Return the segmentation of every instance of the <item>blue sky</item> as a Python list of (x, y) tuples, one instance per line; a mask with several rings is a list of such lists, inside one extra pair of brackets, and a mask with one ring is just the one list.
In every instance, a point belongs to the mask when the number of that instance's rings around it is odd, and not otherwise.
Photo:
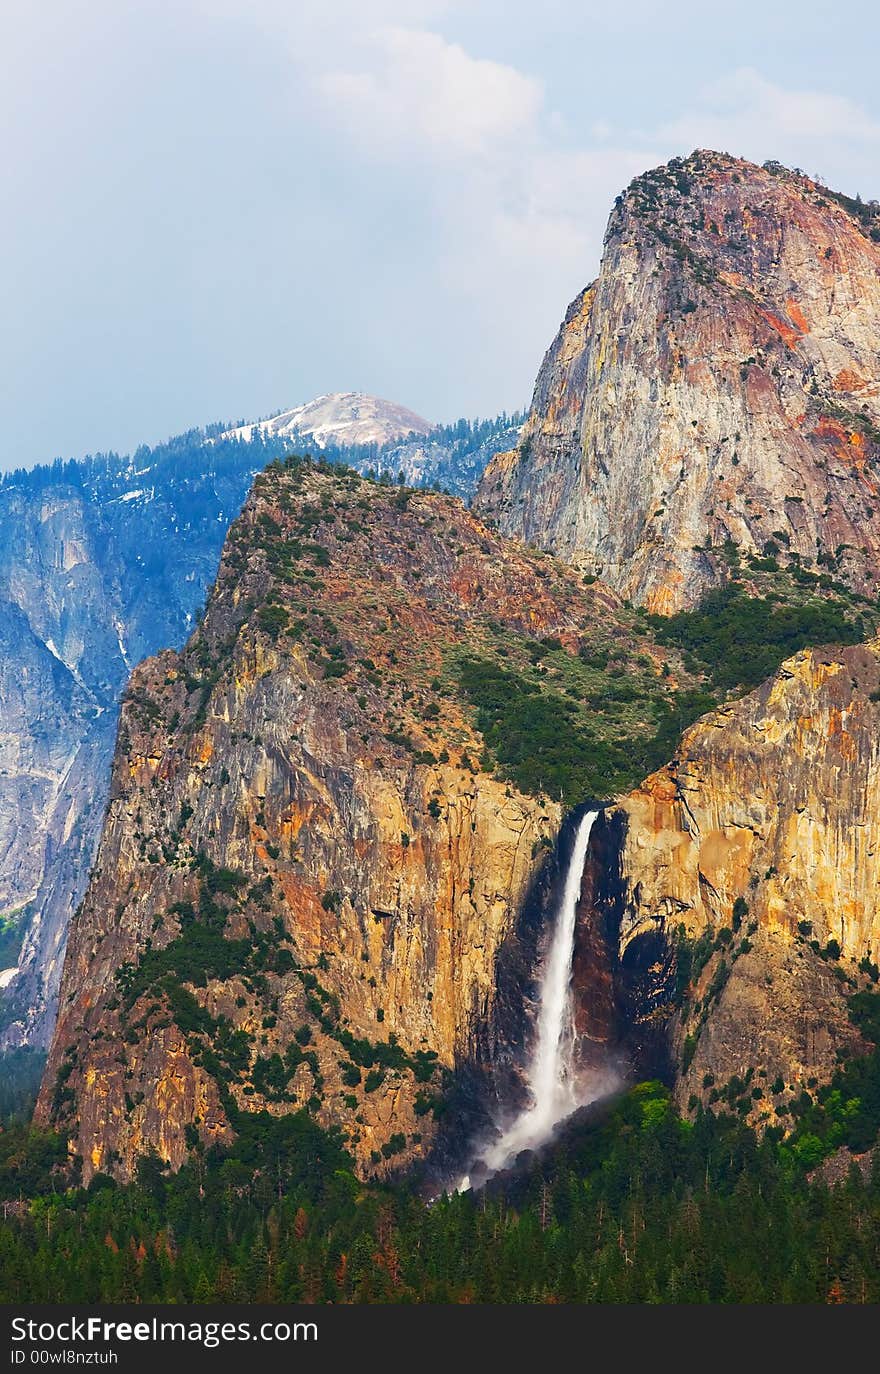
[(875, 71), (880, 23), (873, 5), (650, 3), (382, 0), (4, 0), (0, 17), (0, 294), (0, 468), (152, 440), (216, 418), (251, 418), (330, 390), (363, 389), (402, 402), (433, 420), (492, 413), (527, 403), (538, 364), (570, 299), (596, 272), (607, 213), (614, 195), (639, 171), (700, 145), (798, 165), (847, 192), (880, 196), (880, 103)]

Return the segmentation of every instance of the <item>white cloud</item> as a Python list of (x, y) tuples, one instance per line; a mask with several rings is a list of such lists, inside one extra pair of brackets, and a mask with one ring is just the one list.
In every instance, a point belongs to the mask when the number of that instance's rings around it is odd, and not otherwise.
[(641, 151), (614, 146), (607, 128), (601, 148), (583, 148), (573, 142), (566, 121), (547, 104), (541, 81), (510, 66), (474, 56), (437, 33), (396, 26), (361, 35), (346, 51), (346, 65), (312, 73), (312, 84), (326, 111), (351, 147), (384, 177), (394, 165), (430, 203), (437, 233), (435, 265), (438, 287), (467, 299), (469, 311), (488, 320), (517, 298), (524, 330), (537, 309), (547, 332), (597, 264), (607, 210), (622, 185), (653, 159), (648, 140)]
[(791, 90), (774, 83), (752, 68), (742, 68), (700, 89), (696, 104), (656, 130), (651, 139), (658, 148), (684, 150), (699, 146), (727, 151), (759, 162), (771, 158), (802, 167), (809, 173), (840, 179), (840, 175), (864, 179), (880, 144), (880, 125), (850, 98), (818, 90)]
[(849, 98), (818, 91), (787, 90), (765, 78), (754, 68), (742, 68), (701, 90), (702, 113), (683, 116), (662, 131), (675, 133), (688, 127), (689, 122), (719, 120), (724, 128), (739, 128), (749, 136), (762, 125), (765, 136), (776, 132), (806, 138), (840, 137), (875, 142), (880, 138), (880, 126)]
[(569, 300), (595, 274), (612, 199), (642, 170), (699, 146), (799, 165), (846, 191), (876, 195), (879, 136), (866, 42), (832, 35), (842, 76), (825, 91), (825, 61), (799, 67), (797, 54), (821, 46), (801, 5), (795, 38), (781, 51), (786, 17), (754, 5), (726, 49), (697, 0), (673, 7), (646, 0), (615, 8), (588, 0), (397, 0), (166, 0), (121, 7), (116, 0), (8, 0), (17, 16), (0, 52), (0, 117), (12, 130), (1, 193), (12, 207), (0, 226), (4, 260), (17, 263), (6, 293), (7, 345), (0, 355), (4, 431), (29, 454), (125, 444), (215, 415), (261, 413), (326, 390), (362, 387), (390, 395), (437, 419), (526, 400), (540, 359)]
[[(698, 89), (679, 115), (652, 128), (629, 128), (605, 109), (578, 129), (548, 101), (543, 81), (513, 65), (473, 54), (438, 31), (462, 6), (459, 0), (333, 0), (330, 4), (307, 0), (293, 9), (279, 0), (253, 0), (248, 19), (275, 30), (286, 46), (307, 117), (336, 133), (338, 158), (349, 158), (391, 196), (413, 195), (430, 208), (435, 289), (467, 296), (471, 313), (488, 319), (515, 292), (520, 298), (524, 329), (528, 316), (548, 322), (561, 314), (569, 297), (596, 271), (610, 205), (629, 180), (647, 167), (702, 145), (761, 160), (771, 156), (817, 171), (816, 160), (855, 171), (880, 137), (878, 126), (851, 99), (821, 92), (786, 90), (752, 68), (742, 68)], [(198, 0), (211, 9), (242, 15), (238, 0)], [(657, 9), (652, 0), (642, 7), (650, 15)]]
[(472, 57), (461, 47), (435, 33), (396, 26), (378, 30), (362, 45), (363, 66), (359, 69), (333, 69), (318, 74), (314, 82), (334, 117), (347, 127), (350, 134), (369, 143), (372, 153), (383, 158), (405, 149), (420, 147), (441, 159), (483, 159), (497, 154), (514, 138), (531, 135), (542, 106), (542, 91), (539, 82), (502, 63)]

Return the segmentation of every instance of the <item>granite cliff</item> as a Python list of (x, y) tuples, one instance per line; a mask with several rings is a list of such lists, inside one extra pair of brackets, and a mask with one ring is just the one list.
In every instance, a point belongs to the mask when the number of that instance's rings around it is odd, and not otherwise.
[(10, 935), (0, 1016), (0, 1046), (46, 1046), (51, 1035), (68, 922), (85, 888), (105, 806), (120, 695), (134, 662), (163, 645), (182, 641), (214, 574), (224, 531), (242, 504), (254, 469), (267, 459), (262, 446), (227, 445), (215, 454), (200, 454), (198, 471), (188, 466), (181, 444), (172, 445), (137, 464), (119, 458), (67, 464), (7, 477), (0, 485), (0, 706), (0, 916)]
[(692, 605), (729, 574), (725, 554), (731, 548), (833, 573), (855, 590), (876, 596), (880, 571), (880, 363), (880, 213), (774, 164), (758, 167), (727, 155), (700, 151), (638, 177), (618, 200), (610, 218), (599, 277), (572, 304), (540, 370), (520, 445), (492, 460), (479, 489), (476, 507), (502, 530), (597, 573), (623, 596), (662, 614)]
[[(153, 1149), (176, 1168), (189, 1148), (229, 1139), (244, 1112), (309, 1109), (323, 1125), (343, 1127), (363, 1171), (384, 1171), (429, 1153), (442, 1127), (442, 1108), (471, 1075), (486, 1088), (520, 1056), (540, 925), (539, 908), (562, 815), (559, 803), (538, 789), (524, 791), (498, 776), (461, 683), (476, 662), (502, 673), (521, 654), (539, 682), (588, 669), (577, 654), (585, 629), (612, 639), (659, 695), (668, 688), (631, 616), (605, 588), (491, 533), (455, 499), (362, 481), (355, 473), (293, 461), (267, 469), (230, 533), (205, 619), (180, 654), (164, 653), (134, 671), (123, 705), (108, 813), (92, 880), (70, 937), (56, 1029), (39, 1114), (64, 1127), (87, 1170), (131, 1175), (138, 1155)], [(562, 711), (549, 750), (578, 709), (556, 689), (541, 697), (537, 684), (529, 700)]]
[[(670, 730), (694, 670), (597, 580), (497, 535), (451, 498), (362, 480), (353, 472), (291, 459), (266, 470), (230, 533), (205, 619), (180, 653), (166, 652), (135, 670), (124, 699), (108, 814), (92, 879), (71, 931), (58, 1021), (38, 1113), (64, 1130), (87, 1171), (129, 1176), (151, 1150), (176, 1169), (190, 1151), (230, 1141), (253, 1113), (306, 1111), (344, 1132), (363, 1173), (396, 1171), (422, 1160), (442, 1171), (470, 1133), (518, 1097), (557, 866), (580, 801), (610, 793), (617, 778), (649, 776), (605, 806), (594, 826), (582, 880), (573, 969), (581, 1064), (670, 1078), (683, 1110), (747, 1083), (750, 1119), (776, 1124), (794, 1097), (830, 1077), (838, 1060), (864, 1047), (847, 1015), (846, 994), (873, 981), (877, 958), (875, 799), (880, 662), (874, 644), (798, 652), (763, 686), (699, 719), (676, 746)], [(675, 756), (657, 772), (643, 766), (661, 748)]]
[[(226, 531), (240, 509), (256, 472), (291, 446), (289, 434), (246, 425), (247, 434), (231, 437), (217, 424), (127, 457), (109, 455), (8, 474), (0, 480), (0, 1003), (0, 1050), (24, 1044), (45, 1048), (52, 1032), (68, 922), (86, 887), (106, 803), (119, 699), (133, 665), (146, 655), (183, 642), (213, 580)], [(322, 397), (320, 445), (364, 470), (405, 471), (414, 483), (441, 483), (468, 494), (491, 453), (516, 439), (514, 419), (446, 425), (405, 439), (340, 447), (341, 438), (389, 435), (413, 428), (409, 412), (360, 396), (355, 412)], [(362, 411), (373, 428), (350, 429)]]
[(669, 1051), (680, 1107), (716, 1103), (732, 1080), (749, 1100), (747, 1115), (761, 1125), (784, 1123), (792, 1099), (829, 1080), (839, 1060), (865, 1049), (847, 1014), (846, 999), (856, 989), (874, 986), (880, 961), (877, 857), (880, 850), (880, 646), (876, 642), (839, 649), (805, 650), (791, 658), (761, 688), (701, 720), (685, 732), (673, 760), (605, 811), (596, 839), (601, 862), (585, 875), (584, 932), (606, 931), (621, 1010), (642, 1026), (635, 1039)]

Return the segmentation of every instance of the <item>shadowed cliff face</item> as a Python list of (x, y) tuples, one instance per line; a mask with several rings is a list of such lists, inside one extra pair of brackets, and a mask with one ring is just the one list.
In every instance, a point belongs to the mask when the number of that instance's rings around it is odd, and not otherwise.
[(613, 622), (615, 601), (600, 585), (586, 587), (572, 571), (499, 539), (453, 499), (377, 486), (350, 473), (297, 466), (263, 473), (229, 537), (205, 621), (181, 654), (165, 653), (136, 669), (126, 694), (114, 764), (110, 806), (91, 884), (71, 932), (56, 1031), (38, 1114), (64, 1128), (87, 1168), (129, 1176), (139, 1155), (152, 1148), (177, 1168), (193, 1143), (229, 1140), (239, 1112), (307, 1107), (323, 1125), (343, 1127), (364, 1172), (392, 1170), (432, 1152), (440, 1127), (434, 1109), (458, 1082), (506, 1092), (517, 1074), (535, 953), (561, 814), (558, 803), (520, 792), (481, 769), (482, 741), (457, 693), (448, 655), (483, 651), (502, 625), (511, 639), (568, 641), (593, 624)]
[(478, 493), (477, 508), (505, 531), (598, 573), (620, 593), (663, 614), (691, 605), (729, 573), (719, 550), (728, 540), (753, 553), (772, 541), (784, 562), (795, 554), (804, 566), (832, 567), (853, 589), (875, 595), (880, 571), (880, 491), (876, 466), (880, 451), (880, 247), (864, 224), (822, 187), (781, 169), (775, 174), (726, 155), (696, 153), (685, 161), (647, 173), (632, 183), (611, 214), (599, 279), (576, 299), (542, 365), (521, 445), (490, 463)]
[(572, 998), (575, 1009), (575, 1025), (579, 1041), (579, 1060), (584, 1067), (604, 1068), (609, 1050), (619, 1042), (623, 1030), (616, 1003), (615, 974), (616, 931), (614, 903), (609, 878), (614, 869), (615, 847), (606, 818), (601, 812), (594, 822), (581, 883), (572, 964)]
[(627, 942), (624, 937), (627, 914), (628, 885), (621, 865), (626, 849), (627, 813), (612, 805), (599, 812), (592, 831), (582, 881), (572, 968), (572, 987), (580, 1064), (587, 1070), (614, 1070), (622, 1081), (643, 1078), (674, 1079), (674, 1068), (669, 1052), (670, 1003), (675, 971), (675, 947), (662, 926), (651, 925), (643, 937)]
[(190, 481), (185, 472), (134, 473), (132, 464), (120, 459), (10, 477), (0, 487), (0, 914), (18, 911), (23, 940), (16, 973), (4, 991), (0, 1008), (0, 1049), (23, 1043), (46, 1047), (51, 1036), (69, 919), (86, 887), (106, 801), (119, 697), (132, 665), (147, 652), (182, 639), (215, 569), (225, 528), (240, 508), (254, 469), (254, 457), (239, 445), (243, 455), (220, 471), (203, 458), (203, 471)]
[[(654, 966), (661, 994), (655, 1013), (668, 1024), (680, 1069), (677, 1091), (682, 1106), (693, 1093), (707, 1100), (710, 1087), (753, 1069), (801, 1089), (812, 1076), (826, 1081), (835, 1067), (837, 1051), (856, 1052), (861, 1042), (846, 1014), (845, 994), (868, 982), (858, 965), (880, 957), (877, 856), (880, 845), (880, 704), (880, 657), (874, 644), (799, 653), (784, 664), (777, 675), (744, 699), (706, 717), (685, 733), (675, 759), (620, 802), (610, 815), (619, 827), (616, 928), (621, 969)], [(788, 1091), (771, 1100), (765, 1088), (753, 1106), (752, 1119), (775, 1120), (776, 1107), (789, 1101)], [(676, 1000), (673, 950), (677, 948), (681, 976)], [(646, 984), (641, 974), (634, 984), (643, 998)]]
[(44, 857), (40, 840), (41, 822), (63, 804), (62, 791), (70, 788), (70, 776), (83, 735), (82, 719), (90, 704), (89, 693), (80, 686), (68, 668), (56, 659), (33, 632), (24, 613), (16, 606), (0, 600), (0, 913), (11, 923), (11, 913), (20, 912), (36, 895), (43, 875)]

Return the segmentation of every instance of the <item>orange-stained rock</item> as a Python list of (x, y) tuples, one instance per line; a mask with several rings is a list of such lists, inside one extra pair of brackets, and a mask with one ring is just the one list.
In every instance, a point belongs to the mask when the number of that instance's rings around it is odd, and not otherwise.
[(839, 576), (856, 590), (876, 597), (880, 584), (880, 349), (880, 243), (830, 192), (799, 174), (761, 168), (724, 154), (702, 151), (636, 178), (611, 212), (599, 278), (574, 301), (542, 364), (519, 448), (489, 463), (475, 505), (501, 529), (598, 574), (622, 595), (663, 615), (691, 606), (730, 573), (716, 549), (729, 540), (746, 552), (757, 552), (781, 530), (805, 567), (845, 546)]
[[(498, 994), (503, 960), (528, 982), (530, 962), (517, 943), (527, 895), (552, 853), (562, 814), (557, 800), (523, 794), (480, 768), (483, 742), (446, 660), (469, 643), (477, 652), (487, 635), (552, 636), (574, 653), (589, 628), (614, 622), (620, 599), (601, 584), (587, 585), (573, 569), (500, 538), (452, 498), (379, 486), (346, 473), (268, 469), (229, 536), (206, 617), (181, 654), (164, 653), (137, 668), (123, 708), (108, 814), (90, 887), (70, 933), (58, 1024), (37, 1113), (63, 1125), (86, 1168), (131, 1177), (139, 1156), (152, 1148), (177, 1169), (195, 1132), (207, 1144), (232, 1138), (231, 1108), (282, 1113), (306, 1107), (322, 1125), (343, 1128), (362, 1172), (387, 1172), (430, 1152), (439, 1128), (429, 1103), (446, 1092), (448, 1078), (503, 1050), (512, 1015), (522, 1036), (523, 997)], [(179, 937), (187, 909), (205, 898), (204, 858), (234, 876), (215, 899), (227, 912), (223, 934), (247, 948), (266, 936), (289, 963), (255, 970), (245, 956), (232, 975), (206, 970), (185, 988), (216, 1024), (247, 1038), (246, 1064), (222, 1084), (204, 1059), (204, 1033), (180, 1024), (162, 988), (152, 984), (129, 1006), (123, 973)], [(353, 1083), (344, 1035), (401, 1048), (410, 1064)], [(258, 1061), (286, 1055), (306, 1027), (306, 1053), (279, 1095), (262, 1082)], [(60, 1068), (68, 1063), (67, 1098), (53, 1102)], [(418, 1054), (436, 1056), (421, 1077), (412, 1068)]]
[[(846, 1013), (845, 994), (868, 982), (858, 965), (880, 962), (880, 676), (880, 646), (875, 642), (841, 649), (805, 650), (783, 664), (777, 675), (742, 700), (708, 716), (686, 731), (673, 761), (620, 801), (613, 813), (622, 821), (619, 953), (653, 931), (697, 941), (710, 931), (715, 941), (712, 954), (671, 1026), (679, 1056), (689, 1038), (694, 1049), (690, 1065), (678, 1078), (677, 1095), (683, 1107), (693, 1093), (707, 1102), (711, 1085), (763, 1069), (750, 1119), (776, 1120), (768, 1084), (781, 1076), (787, 1086), (775, 1105), (789, 1101), (791, 1085), (800, 1092), (812, 1077), (826, 1082), (835, 1068), (837, 1050), (856, 1051), (861, 1043)], [(706, 998), (723, 964), (729, 975), (717, 997)], [(820, 955), (831, 939), (840, 946), (841, 960)]]

